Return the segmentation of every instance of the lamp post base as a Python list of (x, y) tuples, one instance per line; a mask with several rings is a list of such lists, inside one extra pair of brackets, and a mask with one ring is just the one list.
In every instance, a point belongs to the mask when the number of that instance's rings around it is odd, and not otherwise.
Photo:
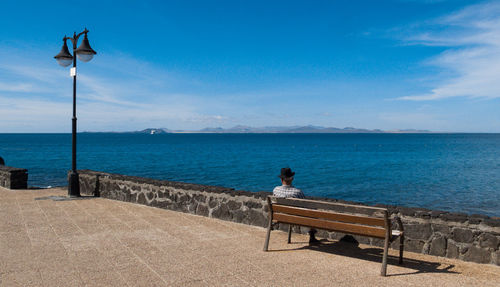
[(76, 172), (71, 172), (69, 176), (68, 189), (68, 196), (71, 197), (80, 197), (79, 177), (78, 173)]

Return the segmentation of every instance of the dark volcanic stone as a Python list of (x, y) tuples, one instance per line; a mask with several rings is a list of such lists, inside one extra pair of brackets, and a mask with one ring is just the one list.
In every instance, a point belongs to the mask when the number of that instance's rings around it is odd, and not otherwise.
[(448, 241), (447, 248), (446, 257), (451, 258), (458, 258), (459, 256), (459, 249), (457, 245), (453, 242), (449, 240)]
[[(288, 231), (288, 226), (290, 225), (281, 223), (276, 226), (276, 230), (277, 230), (286, 231), (284, 232)], [(250, 225), (250, 222), (249, 223)]]
[(146, 196), (149, 202), (150, 201), (154, 198), (154, 193), (150, 191), (149, 190), (146, 194)]
[(273, 194), (271, 192), (261, 191), (259, 192), (250, 192), (251, 195), (255, 198), (261, 199), (264, 200), (269, 196)]
[(447, 241), (445, 237), (440, 235), (438, 235), (432, 239), (429, 251), (429, 254), (439, 256), (445, 256), (446, 254)]
[(383, 247), (385, 242), (384, 241), (383, 239), (374, 238), (370, 238), (370, 244), (374, 246), (381, 247)]
[(407, 216), (414, 216), (416, 211), (415, 209), (411, 208), (404, 207), (400, 207), (399, 209), (401, 214)]
[(137, 203), (142, 204), (146, 204), (147, 202), (146, 203), (146, 198), (144, 194), (142, 193), (140, 193), (137, 198)]
[(192, 201), (189, 205), (188, 207), (188, 211), (191, 213), (196, 213), (198, 203), (196, 201)]
[(167, 194), (168, 191), (164, 190), (158, 190), (157, 194), (157, 198), (165, 198)]
[(454, 228), (452, 231), (452, 237), (454, 241), (458, 242), (469, 243), (473, 242), (474, 236), (473, 238), (473, 233), (472, 231), (468, 229), (458, 228)]
[(154, 200), (151, 205), (155, 207), (165, 209), (170, 209), (168, 208), (170, 204), (170, 203), (166, 201), (162, 201)]
[(417, 211), (415, 214), (416, 217), (426, 219), (430, 219), (431, 217), (431, 216), (430, 212), (426, 211)]
[(483, 222), (485, 224), (488, 226), (495, 227), (500, 227), (500, 219), (487, 218), (489, 219), (484, 219)]
[(182, 203), (187, 202), (189, 202), (190, 198), (188, 195), (184, 194), (182, 194), (178, 199), (178, 201)]
[(232, 212), (232, 218), (234, 222), (245, 223), (250, 223), (248, 221), (248, 220), (245, 222), (244, 221), (247, 215), (246, 213), (240, 210), (234, 210), (236, 211)]
[(479, 236), (479, 243), (481, 247), (486, 248), (498, 249), (499, 245), (499, 241), (500, 241), (498, 237), (488, 233), (484, 233)]
[(237, 202), (233, 200), (229, 200), (231, 201), (228, 201), (227, 205), (228, 205), (229, 210), (234, 210), (239, 209), (242, 205), (242, 203), (241, 202)]
[(254, 210), (255, 209), (250, 209), (249, 212), (249, 220), (251, 225), (262, 226), (260, 227), (265, 227), (267, 226), (267, 222), (266, 218), (262, 212)]
[(473, 246), (471, 246), (464, 256), (464, 260), (479, 263), (490, 263), (491, 259), (491, 253), (487, 250)]
[(497, 252), (493, 253), (493, 261), (492, 263), (497, 265), (500, 266), (500, 251), (495, 251)]
[(178, 197), (177, 194), (177, 193), (170, 191), (167, 194), (166, 192), (166, 197), (171, 200), (171, 201), (176, 202)]
[(471, 245), (469, 244), (465, 245), (467, 246), (459, 246), (459, 253), (461, 254), (465, 254), (469, 249)]
[(266, 205), (264, 205), (263, 211), (267, 213), (269, 212), (269, 207), (266, 203)]
[(188, 211), (189, 206), (188, 202), (179, 202), (175, 203), (175, 205), (176, 210), (178, 210), (184, 212), (188, 212), (189, 210)]
[(450, 227), (446, 225), (438, 224), (432, 224), (431, 226), (434, 232), (437, 232), (447, 236), (450, 235)]
[(194, 200), (198, 201), (196, 202), (204, 203), (206, 199), (206, 196), (201, 194), (197, 194), (193, 196)]
[(315, 235), (316, 237), (323, 238), (328, 238), (328, 231), (324, 230), (320, 230), (322, 229), (318, 230), (317, 231)]
[(215, 198), (210, 197), (209, 203), (209, 207), (212, 208), (216, 207), (218, 204), (219, 203), (218, 200), (214, 199)]
[(431, 218), (438, 218), (442, 215), (448, 212), (440, 211), (431, 211)]
[(469, 224), (480, 224), (484, 219), (488, 219), (489, 217), (484, 215), (474, 214), (470, 216), (469, 217)]
[(262, 208), (262, 204), (257, 202), (250, 201), (246, 201), (245, 204), (247, 207), (252, 208), (258, 208), (258, 209)]
[(204, 216), (208, 216), (209, 212), (209, 211), (208, 207), (202, 204), (198, 204), (197, 208), (196, 209), (196, 214), (199, 215)]
[[(310, 228), (306, 227), (294, 225), (293, 227), (292, 225), (292, 231), (293, 233), (304, 234), (308, 233), (309, 229)], [(319, 236), (318, 234), (317, 236)]]
[(477, 218), (469, 218), (468, 223), (471, 224), (479, 224), (484, 220)]
[[(135, 200), (136, 199), (135, 196), (133, 197), (132, 194), (128, 193), (124, 193), (122, 194), (124, 197), (124, 201), (129, 202), (135, 202)], [(134, 200), (133, 200), (131, 199), (135, 199)]]
[(441, 216), (441, 218), (447, 221), (452, 221), (457, 222), (464, 223), (468, 218), (466, 214), (458, 213), (446, 213)]
[(431, 226), (429, 223), (421, 224), (419, 223), (415, 223), (417, 224), (405, 224), (404, 227), (406, 236), (412, 239), (421, 239), (426, 240), (430, 237), (432, 233)]
[(416, 240), (408, 239), (405, 238), (405, 243), (404, 241), (405, 246), (405, 248), (404, 246), (405, 251), (416, 252), (421, 253), (425, 244), (424, 241), (420, 240)]
[(328, 238), (334, 240), (340, 240), (345, 234), (338, 232), (329, 232)]
[(128, 183), (132, 183), (135, 185), (132, 189), (136, 190), (139, 185), (147, 184), (152, 186), (166, 188), (164, 187), (185, 190), (189, 190), (213, 193), (221, 193), (246, 196), (256, 198), (264, 199), (272, 193), (268, 192), (258, 192), (240, 191), (236, 191), (232, 188), (187, 183), (162, 180), (155, 180), (155, 179), (130, 176), (100, 172), (89, 170), (78, 170), (79, 174), (91, 177), (99, 176), (108, 179), (108, 181), (117, 182), (119, 181)]
[[(353, 237), (359, 242), (357, 243), (363, 244), (367, 244), (368, 246), (371, 242), (370, 241), (370, 237), (362, 236), (358, 236), (354, 235)], [(396, 241), (399, 243), (399, 240)]]
[(227, 220), (231, 219), (231, 215), (227, 206), (225, 203), (221, 203), (219, 207), (215, 208), (212, 212), (212, 217), (218, 218), (222, 219)]

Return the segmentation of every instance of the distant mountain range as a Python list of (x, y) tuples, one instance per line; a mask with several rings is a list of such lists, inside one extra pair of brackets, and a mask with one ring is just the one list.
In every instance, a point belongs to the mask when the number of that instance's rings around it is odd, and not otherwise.
[(385, 131), (378, 129), (371, 130), (369, 129), (362, 129), (350, 127), (341, 128), (314, 126), (310, 125), (306, 126), (281, 126), (255, 127), (239, 125), (229, 128), (214, 127), (216, 128), (209, 127), (199, 130), (172, 130), (165, 128), (148, 128), (143, 130), (137, 131), (123, 132), (126, 133), (151, 134), (182, 133), (429, 133), (432, 131), (411, 129), (399, 130)]

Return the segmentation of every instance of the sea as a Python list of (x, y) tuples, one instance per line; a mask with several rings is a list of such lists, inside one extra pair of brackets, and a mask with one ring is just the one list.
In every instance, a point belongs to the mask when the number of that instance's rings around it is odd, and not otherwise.
[[(332, 198), (371, 204), (386, 204), (494, 216), (500, 216), (500, 134), (394, 134), (388, 133), (366, 134), (155, 134), (111, 133), (79, 133), (78, 137), (77, 158), (78, 169), (85, 169), (166, 180), (221, 186), (250, 191), (270, 191), (281, 182), (278, 177), (281, 167), (289, 167), (296, 172), (294, 185), (303, 190), (306, 195)], [(28, 169), (30, 187), (67, 186), (66, 174), (71, 168), (71, 134), (0, 134), (0, 155), (5, 161), (6, 165)]]

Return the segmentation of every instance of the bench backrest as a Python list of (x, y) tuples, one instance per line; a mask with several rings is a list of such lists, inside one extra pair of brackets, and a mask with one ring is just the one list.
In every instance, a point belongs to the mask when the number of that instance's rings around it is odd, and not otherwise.
[(285, 223), (296, 224), (329, 230), (343, 232), (352, 234), (363, 235), (380, 238), (386, 238), (388, 228), (390, 233), (390, 224), (388, 218), (388, 211), (384, 208), (370, 207), (338, 203), (334, 203), (303, 199), (289, 198), (279, 198), (270, 196), (268, 200), (274, 220)]

